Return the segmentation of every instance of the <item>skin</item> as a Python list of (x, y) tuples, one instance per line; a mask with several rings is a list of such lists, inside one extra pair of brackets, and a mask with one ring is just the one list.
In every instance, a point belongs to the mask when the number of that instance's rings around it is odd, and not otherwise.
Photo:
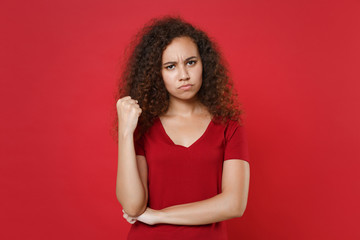
[[(196, 45), (189, 37), (183, 37), (179, 38), (175, 38), (163, 52), (162, 61), (162, 75), (165, 86), (169, 94), (170, 103), (168, 111), (163, 115), (159, 117), (165, 130), (174, 143), (180, 145), (188, 147), (198, 139), (204, 132), (211, 120), (211, 116), (207, 109), (197, 99), (196, 95), (200, 88), (202, 83), (202, 62)], [(188, 89), (182, 89), (181, 86), (190, 84), (193, 85)]]
[[(167, 134), (173, 141), (176, 144), (188, 147), (203, 135), (212, 117), (206, 108), (197, 99), (196, 95), (200, 88), (202, 83), (202, 62), (196, 45), (189, 37), (180, 37), (174, 39), (163, 52), (162, 59), (163, 66), (161, 71), (165, 86), (169, 94), (170, 102), (168, 111), (160, 117), (161, 122)], [(147, 207), (144, 211), (139, 214), (130, 214), (124, 206), (123, 216), (128, 222), (132, 224), (138, 221), (151, 225), (162, 223), (182, 225), (199, 225), (217, 222), (237, 217), (241, 217), (246, 209), (249, 185), (250, 174), (250, 170), (248, 162), (238, 159), (224, 160), (222, 182), (222, 192), (211, 198), (196, 202), (178, 205), (173, 206), (159, 210), (155, 210)], [(147, 168), (145, 156), (136, 156), (140, 178), (142, 182), (143, 191), (138, 192), (140, 199), (146, 199), (143, 204), (147, 203)], [(187, 84), (193, 84), (190, 88), (186, 90), (178, 88)], [(138, 107), (135, 102), (131, 102), (134, 109)], [(146, 193), (146, 198), (141, 194)], [(130, 122), (127, 124), (133, 128)]]
[(127, 212), (132, 215), (138, 214), (140, 208), (140, 211), (145, 211), (147, 200), (147, 189), (143, 185), (142, 176), (140, 175), (143, 171), (139, 172), (138, 169), (139, 165), (143, 169), (142, 164), (137, 162), (138, 158), (136, 158), (135, 154), (133, 134), (138, 122), (138, 118), (142, 111), (137, 102), (137, 100), (131, 99), (130, 95), (118, 100), (116, 105), (118, 114), (119, 125), (118, 160), (118, 164), (116, 186), (116, 195), (118, 200)]

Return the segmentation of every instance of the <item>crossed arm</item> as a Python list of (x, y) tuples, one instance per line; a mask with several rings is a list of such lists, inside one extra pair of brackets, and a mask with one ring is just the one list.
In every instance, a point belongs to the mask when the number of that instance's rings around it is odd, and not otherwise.
[(246, 208), (249, 188), (250, 172), (249, 162), (238, 159), (225, 160), (223, 165), (222, 186), (222, 192), (215, 196), (204, 200), (191, 203), (177, 205), (158, 210), (147, 208), (144, 213), (138, 216), (129, 216), (124, 211), (124, 216), (130, 223), (134, 223), (137, 220), (145, 223), (151, 225), (162, 223), (166, 224), (185, 225), (200, 225), (223, 221), (229, 219), (242, 216)]

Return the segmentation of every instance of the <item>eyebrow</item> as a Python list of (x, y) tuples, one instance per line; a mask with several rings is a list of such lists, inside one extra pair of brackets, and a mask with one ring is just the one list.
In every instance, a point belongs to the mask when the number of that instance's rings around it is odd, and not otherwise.
[[(196, 58), (198, 58), (196, 56), (192, 56), (184, 60), (187, 61), (191, 59)], [(178, 62), (173, 62), (175, 61), (171, 62), (167, 62), (162, 65), (165, 65), (170, 64), (174, 64)]]

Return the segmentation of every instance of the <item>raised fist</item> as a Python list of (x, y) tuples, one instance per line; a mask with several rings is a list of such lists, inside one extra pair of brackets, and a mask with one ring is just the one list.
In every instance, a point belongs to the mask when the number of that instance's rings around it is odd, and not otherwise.
[(119, 133), (124, 133), (133, 134), (137, 125), (139, 116), (141, 115), (142, 110), (138, 104), (137, 100), (133, 99), (129, 96), (125, 96), (125, 97), (119, 99), (116, 104), (117, 112), (118, 115)]

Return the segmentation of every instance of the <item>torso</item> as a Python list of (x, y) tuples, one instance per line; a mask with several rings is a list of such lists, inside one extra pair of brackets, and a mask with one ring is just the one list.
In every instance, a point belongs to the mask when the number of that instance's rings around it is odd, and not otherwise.
[(209, 125), (212, 120), (212, 117), (209, 112), (206, 111), (205, 113), (196, 115), (190, 117), (170, 116), (165, 114), (159, 117), (162, 125), (165, 131), (169, 137), (176, 145), (180, 145), (185, 147), (189, 147), (201, 137), (205, 132)]
[[(158, 210), (177, 205), (201, 201), (216, 196), (222, 192), (222, 174), (224, 161), (230, 159), (248, 159), (247, 147), (242, 128), (236, 122), (231, 121), (227, 124), (218, 124), (206, 114), (196, 114), (189, 118), (168, 115), (166, 114), (154, 119), (154, 123), (144, 135), (134, 143), (136, 154), (145, 156), (148, 169), (148, 207)], [(151, 226), (138, 221), (132, 225), (127, 240), (155, 239), (192, 240), (198, 239), (217, 240), (223, 240), (227, 239), (226, 223), (223, 221), (210, 224), (194, 226), (186, 225), (158, 224)], [(174, 141), (180, 146), (174, 145)], [(165, 127), (169, 135), (166, 134)]]

